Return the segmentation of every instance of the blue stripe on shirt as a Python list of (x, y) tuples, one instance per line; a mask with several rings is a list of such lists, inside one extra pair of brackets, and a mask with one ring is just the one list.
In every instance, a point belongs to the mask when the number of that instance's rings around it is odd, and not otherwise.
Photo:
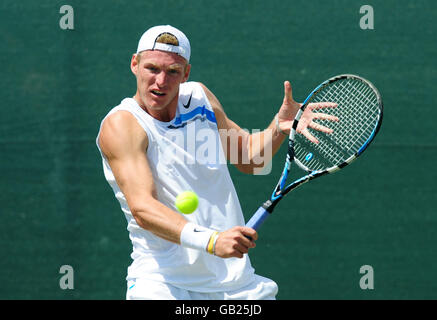
[(174, 120), (173, 125), (176, 126), (188, 121), (196, 117), (197, 115), (206, 116), (207, 120), (208, 120), (214, 123), (217, 123), (216, 120), (214, 113), (206, 108), (205, 104), (204, 106), (200, 106), (189, 112), (184, 114), (181, 114)]

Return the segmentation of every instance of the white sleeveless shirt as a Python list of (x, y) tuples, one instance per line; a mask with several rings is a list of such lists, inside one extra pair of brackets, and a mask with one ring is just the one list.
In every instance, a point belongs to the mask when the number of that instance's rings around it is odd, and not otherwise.
[[(155, 119), (142, 109), (133, 98), (127, 98), (109, 112), (107, 116), (119, 110), (125, 110), (132, 114), (147, 134), (149, 141), (147, 155), (157, 191), (158, 200), (168, 207), (176, 211), (174, 204), (176, 196), (183, 191), (192, 190), (199, 196), (199, 205), (195, 213), (183, 216), (186, 220), (202, 226), (221, 231), (225, 231), (236, 225), (244, 225), (244, 219), (236, 191), (230, 176), (220, 140), (216, 119), (210, 103), (200, 85), (195, 82), (188, 82), (180, 85), (178, 105), (175, 118), (169, 122), (162, 122)], [(236, 290), (250, 283), (254, 278), (254, 271), (246, 254), (242, 259), (234, 258), (223, 259), (202, 251), (186, 248), (163, 239), (140, 227), (136, 222), (127, 204), (125, 197), (119, 188), (106, 158), (101, 152), (105, 177), (112, 188), (119, 202), (127, 220), (127, 228), (133, 247), (132, 257), (133, 261), (128, 270), (127, 280), (137, 278), (144, 278), (169, 283), (177, 287), (192, 291), (209, 292)]]

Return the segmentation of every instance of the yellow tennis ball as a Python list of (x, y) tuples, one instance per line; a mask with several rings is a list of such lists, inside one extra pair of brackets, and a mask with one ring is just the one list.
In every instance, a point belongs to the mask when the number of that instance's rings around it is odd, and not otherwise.
[(186, 214), (190, 214), (196, 210), (198, 205), (198, 199), (197, 194), (191, 191), (185, 191), (181, 193), (176, 197), (175, 204), (176, 208), (182, 213)]

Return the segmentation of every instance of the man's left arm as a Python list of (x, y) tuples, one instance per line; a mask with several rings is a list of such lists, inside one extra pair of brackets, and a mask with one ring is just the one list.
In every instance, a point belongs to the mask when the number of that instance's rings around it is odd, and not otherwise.
[[(271, 122), (267, 128), (261, 131), (250, 134), (233, 121), (228, 118), (221, 104), (214, 94), (204, 85), (200, 83), (206, 94), (212, 106), (217, 120), (217, 124), (226, 156), (228, 161), (235, 165), (241, 172), (252, 174), (257, 170), (262, 170), (262, 168), (268, 165), (272, 157), (279, 149), (286, 136), (278, 130), (275, 119)], [(288, 118), (293, 119), (300, 106), (292, 100), (289, 95), (284, 95), (284, 100), (281, 109), (285, 117), (285, 111)], [(287, 123), (281, 126), (281, 130), (286, 131)]]

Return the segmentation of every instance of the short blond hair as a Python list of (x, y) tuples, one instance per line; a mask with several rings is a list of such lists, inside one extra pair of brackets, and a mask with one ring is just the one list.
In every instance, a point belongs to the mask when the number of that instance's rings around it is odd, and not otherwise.
[[(155, 42), (177, 46), (179, 45), (179, 41), (178, 40), (175, 36), (171, 34), (166, 32), (161, 34), (156, 38)], [(141, 58), (141, 53), (143, 52), (139, 52), (136, 56), (136, 59), (138, 63), (140, 62)]]
[(155, 42), (161, 43), (174, 45), (177, 46), (179, 45), (179, 42), (177, 38), (173, 35), (169, 33), (161, 33), (157, 38)]

